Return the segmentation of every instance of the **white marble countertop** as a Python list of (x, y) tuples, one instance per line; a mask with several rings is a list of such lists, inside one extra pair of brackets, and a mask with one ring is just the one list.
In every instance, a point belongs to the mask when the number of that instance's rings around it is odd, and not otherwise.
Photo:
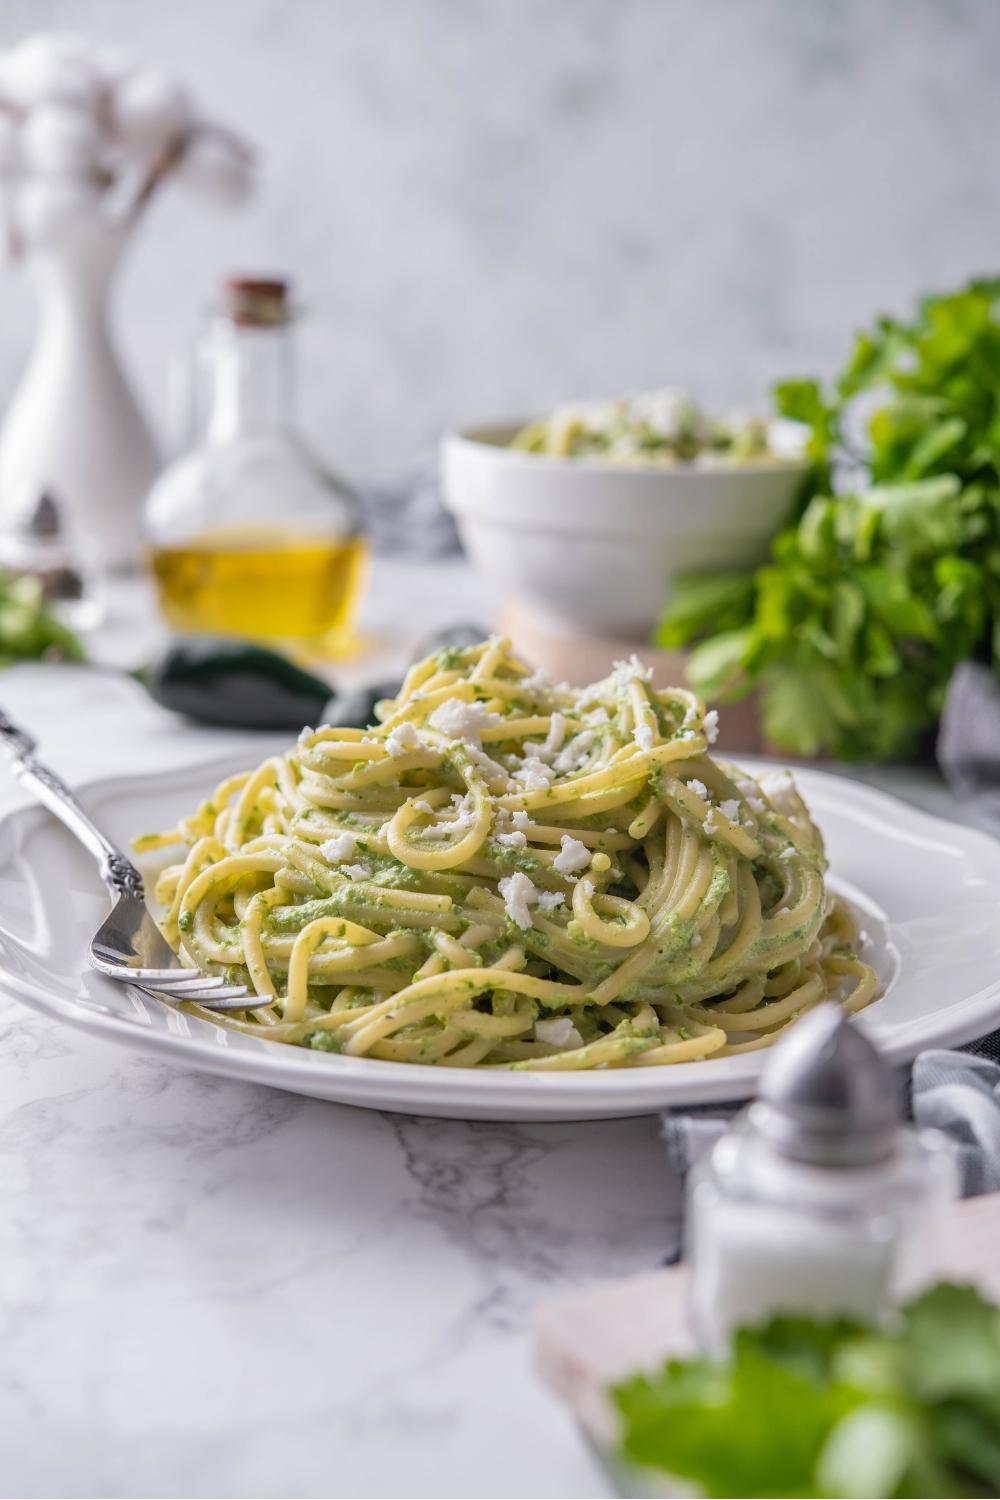
[[(184, 1071), (59, 1026), (12, 1001), (0, 1000), (0, 1386), (0, 1494), (39, 1496), (599, 1496), (608, 1484), (566, 1413), (530, 1369), (525, 1321), (533, 1304), (571, 1287), (656, 1265), (674, 1242), (674, 1195), (654, 1119), (525, 1127), (380, 1115)], [(21, 667), (2, 674), (0, 704), (36, 733), (46, 758), (70, 781), (206, 758), (254, 736), (193, 728), (154, 706), (129, 678), (79, 668)], [(432, 572), (395, 563), (376, 570), (368, 628), (382, 635), (386, 661), (414, 628), (393, 618), (401, 599), (421, 603), (417, 632), (490, 608), (460, 563)], [(120, 596), (96, 645), (129, 666), (142, 658), (158, 632)], [(0, 811), (21, 797), (0, 771)]]
[[(609, 1485), (566, 1412), (533, 1376), (525, 1320), (537, 1302), (594, 1280), (655, 1267), (676, 1241), (676, 1192), (652, 1118), (606, 1123), (523, 1126), (445, 1121), (370, 1113), (186, 1071), (58, 1026), (10, 1000), (0, 1001), (0, 1378), (0, 1494), (39, 1496), (599, 1496)], [(70, 781), (202, 759), (241, 741), (254, 755), (254, 736), (193, 728), (154, 706), (130, 678), (82, 668), (20, 667), (2, 674), (0, 703), (36, 733), (46, 758)], [(377, 568), (367, 629), (382, 637), (382, 665), (404, 654), (408, 638), (454, 619), (491, 613), (490, 602), (460, 562), (434, 570), (396, 563)], [(155, 640), (157, 628), (124, 594), (95, 643), (104, 659), (134, 665)], [(916, 773), (902, 791), (943, 811), (945, 792)], [(0, 771), (0, 812), (20, 796)]]

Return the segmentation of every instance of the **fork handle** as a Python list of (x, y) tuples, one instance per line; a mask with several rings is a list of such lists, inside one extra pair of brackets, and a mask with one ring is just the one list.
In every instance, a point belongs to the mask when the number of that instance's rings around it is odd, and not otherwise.
[(140, 873), (126, 856), (96, 827), (71, 791), (53, 772), (40, 762), (34, 753), (35, 741), (0, 709), (0, 746), (8, 754), (11, 773), (78, 838), (98, 862), (102, 878), (115, 900), (128, 893), (143, 898), (143, 882)]

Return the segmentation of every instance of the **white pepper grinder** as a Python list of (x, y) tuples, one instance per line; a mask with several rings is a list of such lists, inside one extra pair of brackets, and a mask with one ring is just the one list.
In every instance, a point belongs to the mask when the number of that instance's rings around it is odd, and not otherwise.
[(944, 1206), (958, 1194), (953, 1148), (941, 1133), (902, 1126), (894, 1081), (876, 1049), (836, 1004), (827, 1003), (804, 1016), (774, 1050), (763, 1075), (759, 1095), (689, 1176), (686, 1255), (692, 1266), (692, 1318), (702, 1346), (712, 1357), (725, 1357), (737, 1328), (757, 1326), (782, 1313), (824, 1319), (847, 1317), (868, 1324), (884, 1322), (893, 1309), (936, 1278)]

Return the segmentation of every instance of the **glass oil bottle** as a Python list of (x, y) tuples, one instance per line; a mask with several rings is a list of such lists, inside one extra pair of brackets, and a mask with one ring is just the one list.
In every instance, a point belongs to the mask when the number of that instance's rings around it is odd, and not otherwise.
[(366, 584), (369, 548), (359, 530), (357, 502), (345, 486), (324, 472), (296, 435), (292, 422), (292, 356), (287, 288), (285, 282), (232, 278), (226, 283), (224, 309), (211, 328), (206, 347), (210, 390), (207, 432), (194, 448), (171, 463), (153, 486), (145, 505), (144, 528), (149, 558), (166, 621), (178, 632), (245, 638), (279, 645), (297, 655), (329, 657), (348, 653)]

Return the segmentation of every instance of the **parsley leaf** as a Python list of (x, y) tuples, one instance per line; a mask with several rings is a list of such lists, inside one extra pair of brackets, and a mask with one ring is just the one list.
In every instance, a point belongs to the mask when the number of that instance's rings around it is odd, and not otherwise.
[(695, 1480), (712, 1496), (816, 1495), (813, 1476), (817, 1452), (834, 1422), (864, 1398), (846, 1386), (819, 1383), (784, 1363), (768, 1358), (748, 1339), (730, 1370), (723, 1372), (704, 1365), (673, 1365), (651, 1383), (640, 1378), (619, 1389), (616, 1400), (630, 1425), (624, 1446), (629, 1457), (640, 1463), (662, 1467), (677, 1475)]
[(819, 1323), (799, 1318), (779, 1318), (763, 1328), (740, 1331), (730, 1362), (670, 1361), (659, 1374), (633, 1378), (611, 1392), (623, 1419), (623, 1452), (632, 1463), (664, 1471), (712, 1496), (967, 1496), (1000, 1494), (1000, 1310), (983, 1300), (972, 1288), (942, 1285), (911, 1303), (892, 1332), (867, 1331), (847, 1322)]
[(771, 562), (751, 573), (703, 574), (680, 580), (657, 628), (656, 642), (669, 649), (693, 645), (688, 674), (697, 691), (725, 703), (759, 686), (766, 737), (785, 750), (809, 756), (822, 749), (845, 759), (905, 759), (913, 756), (937, 719), (954, 665), (972, 655), (1000, 662), (1000, 279), (976, 281), (950, 295), (923, 299), (910, 323), (882, 317), (859, 338), (829, 393), (814, 380), (788, 380), (773, 388), (777, 410), (811, 427), (812, 495), (800, 516), (774, 539)]
[(930, 1401), (953, 1397), (1000, 1397), (1000, 1311), (983, 1302), (971, 1287), (940, 1285), (910, 1306), (900, 1347), (907, 1369), (907, 1380), (921, 1397)]

